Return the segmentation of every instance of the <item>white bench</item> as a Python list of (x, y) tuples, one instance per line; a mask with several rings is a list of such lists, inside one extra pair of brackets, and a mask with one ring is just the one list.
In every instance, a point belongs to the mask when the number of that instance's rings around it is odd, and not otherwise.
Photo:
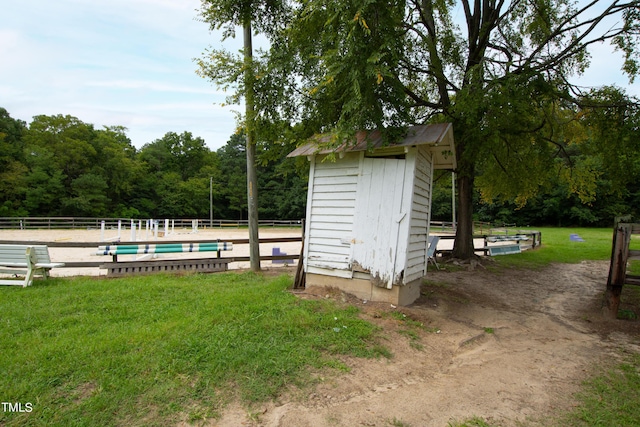
[(437, 246), (440, 239), (440, 237), (438, 236), (428, 236), (428, 245), (427, 258), (428, 258), (427, 262), (432, 262), (439, 271), (439, 266), (435, 258), (436, 254)]
[[(47, 245), (0, 245), (0, 273), (13, 276), (12, 278), (4, 278), (0, 279), (0, 285), (20, 285), (24, 287), (31, 285), (35, 275), (40, 275), (47, 279), (50, 268), (64, 267), (64, 263), (53, 263), (50, 258)], [(21, 279), (19, 276), (25, 276)]]
[(489, 255), (492, 256), (504, 255), (521, 253), (521, 248), (519, 244), (513, 245), (506, 245), (492, 246), (488, 247), (489, 251)]

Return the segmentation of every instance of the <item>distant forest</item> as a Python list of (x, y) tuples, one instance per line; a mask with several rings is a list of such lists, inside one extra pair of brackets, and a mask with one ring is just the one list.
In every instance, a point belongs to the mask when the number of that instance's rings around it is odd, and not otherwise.
[[(215, 151), (210, 150), (203, 139), (185, 131), (180, 134), (170, 132), (138, 149), (133, 146), (124, 127), (113, 126), (100, 129), (69, 115), (35, 116), (30, 124), (12, 118), (5, 109), (0, 108), (0, 217), (35, 216), (115, 217), (120, 218), (210, 218), (210, 185), (212, 189), (215, 219), (247, 219), (245, 138), (241, 135), (232, 135), (226, 145)], [(269, 152), (270, 161), (261, 161), (259, 167), (260, 217), (266, 219), (301, 219), (305, 213), (308, 166), (300, 159), (285, 159), (290, 150), (284, 148), (280, 154), (275, 148)]]
[[(57, 216), (139, 218), (209, 218), (211, 184), (215, 219), (247, 219), (245, 137), (240, 134), (231, 135), (226, 145), (215, 151), (210, 150), (203, 139), (186, 131), (181, 133), (168, 132), (164, 136), (137, 149), (132, 144), (123, 126), (112, 126), (99, 129), (70, 115), (35, 116), (29, 124), (11, 117), (7, 110), (0, 108), (0, 217), (42, 217)], [(630, 151), (625, 170), (610, 170), (602, 166), (599, 158), (577, 150), (569, 155), (591, 162), (593, 168), (603, 168), (594, 187), (596, 198), (585, 203), (577, 192), (559, 179), (558, 184), (544, 188), (522, 208), (513, 201), (487, 203), (481, 201), (480, 192), (476, 196), (474, 220), (523, 225), (610, 226), (617, 215), (638, 214), (640, 203), (640, 159), (637, 154), (640, 140), (639, 136), (631, 142), (635, 149)], [(305, 158), (290, 159), (285, 156), (295, 148), (295, 143), (261, 144), (258, 151), (259, 199), (259, 214), (261, 219), (299, 219), (305, 216), (308, 164)], [(432, 220), (452, 221), (451, 172), (436, 170), (432, 207)], [(625, 174), (627, 184), (621, 188), (613, 185), (615, 173)]]

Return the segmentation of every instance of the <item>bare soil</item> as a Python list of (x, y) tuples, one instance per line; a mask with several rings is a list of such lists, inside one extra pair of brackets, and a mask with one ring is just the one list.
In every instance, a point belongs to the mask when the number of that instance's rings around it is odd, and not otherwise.
[(496, 426), (548, 426), (553, 416), (570, 409), (575, 403), (573, 394), (580, 389), (581, 382), (599, 369), (621, 361), (625, 353), (640, 352), (640, 322), (633, 320), (606, 321), (601, 313), (601, 299), (606, 283), (609, 262), (585, 262), (578, 264), (556, 264), (538, 271), (512, 270), (496, 273), (479, 266), (471, 270), (430, 272), (422, 290), (422, 297), (411, 307), (394, 307), (387, 304), (366, 302), (334, 290), (309, 289), (299, 292), (300, 298), (331, 298), (342, 304), (352, 304), (361, 308), (362, 318), (381, 326), (381, 342), (393, 352), (393, 358), (368, 359), (344, 358), (349, 373), (322, 373), (317, 386), (302, 390), (292, 390), (277, 401), (257, 408), (247, 408), (238, 404), (227, 407), (221, 418), (211, 424), (218, 426), (276, 426), (280, 427), (365, 426), (445, 426), (477, 416)]

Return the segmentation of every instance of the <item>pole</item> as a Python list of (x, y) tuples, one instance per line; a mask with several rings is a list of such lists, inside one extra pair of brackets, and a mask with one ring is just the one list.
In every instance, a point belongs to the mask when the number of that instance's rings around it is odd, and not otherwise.
[(452, 172), (452, 224), (454, 232), (456, 229), (456, 211), (455, 207), (456, 203), (455, 190), (455, 172)]
[(246, 138), (247, 174), (247, 193), (249, 236), (250, 248), (250, 264), (251, 270), (256, 272), (261, 270), (260, 261), (258, 207), (258, 189), (257, 182), (255, 130), (254, 87), (255, 79), (252, 56), (252, 35), (251, 22), (249, 19), (244, 25), (243, 31), (244, 35), (245, 95), (245, 104), (246, 114), (245, 118)]
[(213, 200), (212, 183), (213, 177), (210, 177), (210, 228), (214, 227), (213, 226)]

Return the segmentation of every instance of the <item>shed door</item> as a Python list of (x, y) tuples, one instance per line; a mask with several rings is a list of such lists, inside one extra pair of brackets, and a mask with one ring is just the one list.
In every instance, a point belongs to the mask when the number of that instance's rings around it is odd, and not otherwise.
[(354, 233), (352, 241), (353, 261), (358, 264), (353, 269), (360, 268), (370, 272), (376, 285), (390, 289), (394, 283), (398, 282), (401, 269), (396, 269), (396, 259), (399, 255), (397, 250), (398, 246), (400, 223), (405, 219), (405, 215), (402, 211), (402, 198), (404, 187), (406, 160), (398, 159), (364, 158), (362, 172), (358, 185), (354, 229)]

